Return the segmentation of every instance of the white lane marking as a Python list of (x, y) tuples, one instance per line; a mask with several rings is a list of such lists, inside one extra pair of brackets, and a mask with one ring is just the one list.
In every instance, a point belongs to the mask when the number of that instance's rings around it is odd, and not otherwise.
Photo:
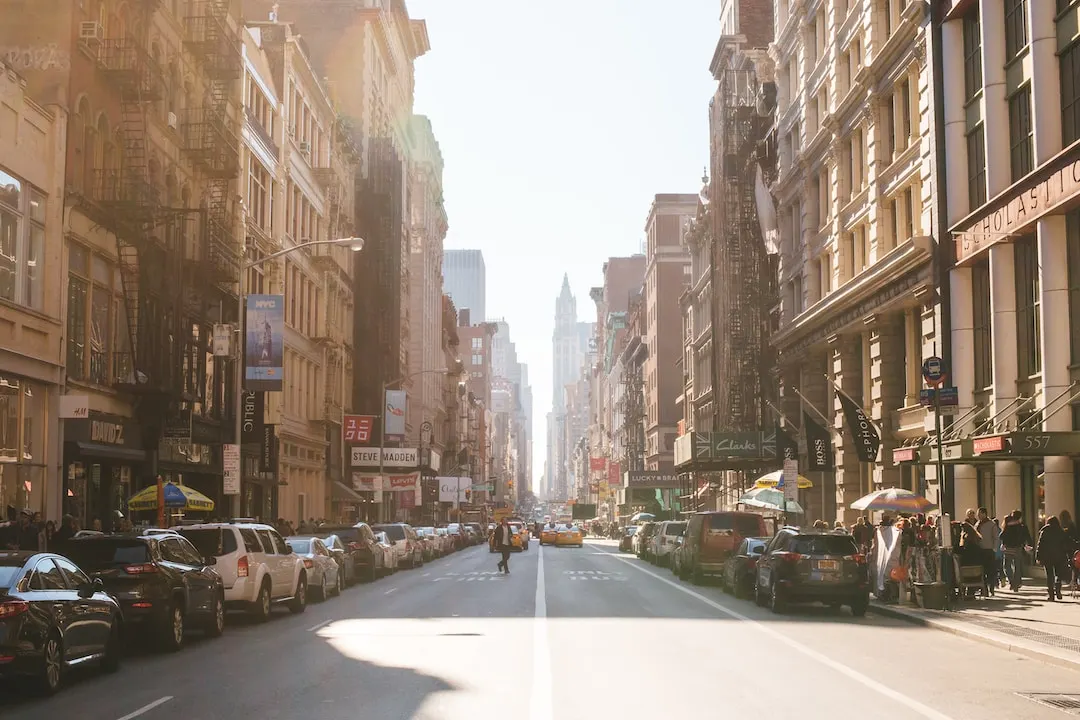
[(530, 716), (531, 720), (553, 720), (553, 694), (551, 670), (551, 657), (548, 634), (544, 572), (543, 553), (542, 547), (538, 553), (534, 624), (533, 653), (533, 668), (531, 710)]
[(836, 671), (874, 691), (879, 693), (909, 708), (920, 716), (934, 720), (952, 720), (950, 717), (908, 696), (873, 679), (868, 676), (744, 615), (733, 610), (681, 584), (657, 574), (626, 558), (611, 552), (605, 553), (621, 560), (644, 573), (702, 602), (732, 618), (747, 623), (756, 630), (788, 646), (811, 659)]
[(423, 577), (427, 577), (431, 574), (429, 573), (424, 573), (420, 576)]
[(331, 623), (334, 620), (326, 620), (307, 629), (307, 632), (314, 632)]
[(387, 595), (388, 595), (396, 591), (399, 588), (391, 588), (387, 590), (386, 590), (384, 594)]
[(174, 696), (164, 696), (128, 714), (117, 719), (120, 720), (131, 720), (142, 715), (151, 710), (172, 700)]

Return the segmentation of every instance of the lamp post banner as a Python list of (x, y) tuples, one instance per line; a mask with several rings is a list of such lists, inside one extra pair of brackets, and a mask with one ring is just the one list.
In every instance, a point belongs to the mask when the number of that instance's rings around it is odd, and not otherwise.
[(400, 390), (387, 390), (385, 394), (385, 404), (383, 418), (385, 439), (392, 440), (404, 440), (406, 422), (405, 411), (407, 400), (406, 391)]
[(245, 336), (245, 376), (244, 389), (251, 391), (280, 392), (283, 388), (284, 295), (248, 295), (246, 299)]

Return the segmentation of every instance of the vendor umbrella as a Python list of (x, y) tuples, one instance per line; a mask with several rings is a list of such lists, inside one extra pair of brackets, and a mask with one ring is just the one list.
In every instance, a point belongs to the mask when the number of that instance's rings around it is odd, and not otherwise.
[[(783, 487), (783, 470), (777, 470), (759, 477), (755, 482), (755, 488), (774, 488)], [(809, 489), (813, 487), (812, 481), (802, 475), (798, 475), (797, 485), (798, 489)]]
[[(197, 511), (210, 512), (216, 507), (214, 501), (196, 490), (187, 486), (170, 482), (163, 485), (164, 504), (166, 508), (182, 509), (188, 511)], [(137, 511), (154, 510), (158, 509), (158, 487), (154, 485), (140, 491), (129, 499), (128, 506), (130, 510)]]
[(803, 514), (804, 510), (798, 502), (793, 500), (785, 500), (784, 492), (771, 488), (755, 488), (742, 495), (737, 502), (741, 504), (757, 508), (775, 510), (799, 514)]
[(851, 503), (850, 507), (856, 510), (890, 512), (910, 514), (921, 513), (938, 506), (923, 496), (908, 490), (900, 488), (886, 488), (871, 493), (860, 498)]
[(631, 523), (646, 522), (655, 520), (655, 515), (651, 513), (643, 512), (638, 512), (631, 517)]

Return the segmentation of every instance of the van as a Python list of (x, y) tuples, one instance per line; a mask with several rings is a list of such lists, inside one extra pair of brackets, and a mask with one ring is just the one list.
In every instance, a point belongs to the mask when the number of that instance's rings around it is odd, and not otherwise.
[(746, 537), (762, 537), (771, 536), (764, 516), (750, 512), (728, 511), (697, 512), (690, 516), (685, 533), (680, 574), (685, 580), (688, 576), (695, 584), (701, 584), (707, 575), (720, 575), (723, 571), (725, 561)]

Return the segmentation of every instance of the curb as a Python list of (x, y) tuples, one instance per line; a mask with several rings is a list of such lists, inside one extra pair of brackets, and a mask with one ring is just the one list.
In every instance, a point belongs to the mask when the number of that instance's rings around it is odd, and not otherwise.
[(876, 614), (902, 620), (912, 624), (953, 634), (973, 641), (992, 646), (1032, 659), (1075, 670), (1080, 670), (1080, 654), (1068, 653), (1041, 644), (1017, 640), (1003, 634), (971, 627), (963, 627), (966, 621), (962, 620), (951, 621), (946, 618), (928, 617), (915, 612), (887, 605), (871, 602), (869, 611)]

